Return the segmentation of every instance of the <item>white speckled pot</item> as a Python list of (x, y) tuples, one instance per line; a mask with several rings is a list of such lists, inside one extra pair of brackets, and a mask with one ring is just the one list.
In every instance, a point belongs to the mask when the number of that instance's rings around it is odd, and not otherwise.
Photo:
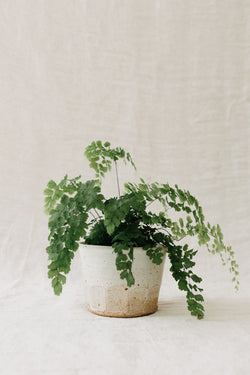
[(115, 264), (116, 255), (113, 252), (113, 248), (109, 246), (101, 246), (80, 244), (80, 252), (82, 263), (85, 291), (85, 300), (87, 309), (92, 312), (99, 315), (115, 317), (135, 317), (154, 313), (158, 307), (158, 300), (162, 277), (165, 259), (165, 254), (161, 265), (154, 265), (142, 248), (134, 248), (134, 259), (132, 269), (136, 284), (131, 287), (127, 287), (126, 280), (121, 280)]

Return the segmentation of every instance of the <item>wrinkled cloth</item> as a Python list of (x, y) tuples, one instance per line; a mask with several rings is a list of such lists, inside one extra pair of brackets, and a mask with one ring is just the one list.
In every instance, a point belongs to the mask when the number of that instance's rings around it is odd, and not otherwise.
[[(0, 114), (0, 193), (0, 373), (4, 375), (52, 375), (175, 374), (249, 375), (250, 371), (250, 293), (249, 258), (250, 236), (250, 94), (249, 75), (250, 53), (250, 0), (230, 1), (177, 1), (173, 0), (121, 1), (20, 0), (0, 2)], [(58, 182), (67, 174), (72, 178), (82, 174), (84, 180), (94, 177), (83, 154), (85, 147), (93, 140), (110, 140), (112, 145), (124, 147), (134, 158), (137, 172), (128, 166), (118, 165), (120, 185), (127, 181), (137, 181), (141, 177), (150, 182), (176, 183), (196, 196), (203, 208), (207, 220), (213, 224), (220, 223), (226, 244), (231, 244), (240, 265), (240, 292), (235, 294), (228, 269), (221, 266), (219, 257), (210, 255), (203, 246), (197, 257), (196, 273), (203, 278), (206, 315), (201, 322), (191, 316), (186, 308), (185, 296), (177, 287), (169, 272), (168, 261), (165, 267), (158, 312), (150, 316), (131, 319), (106, 318), (93, 315), (85, 309), (79, 253), (74, 260), (61, 296), (54, 296), (47, 274), (47, 218), (43, 212), (43, 191), (50, 178)], [(116, 178), (113, 170), (102, 185), (106, 197), (117, 195)], [(197, 246), (191, 239), (187, 243)]]

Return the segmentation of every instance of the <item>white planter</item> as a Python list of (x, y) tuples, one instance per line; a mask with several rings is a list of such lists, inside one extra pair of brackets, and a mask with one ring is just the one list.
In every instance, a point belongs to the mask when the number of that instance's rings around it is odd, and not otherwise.
[(121, 280), (115, 264), (116, 255), (113, 251), (113, 247), (80, 244), (79, 248), (81, 257), (85, 291), (85, 300), (87, 309), (92, 312), (99, 315), (117, 317), (132, 317), (150, 314), (156, 311), (158, 306), (158, 299), (165, 259), (165, 254), (161, 265), (154, 265), (142, 248), (134, 248), (134, 259), (132, 267), (132, 271), (135, 279), (135, 285), (128, 287), (126, 280)]

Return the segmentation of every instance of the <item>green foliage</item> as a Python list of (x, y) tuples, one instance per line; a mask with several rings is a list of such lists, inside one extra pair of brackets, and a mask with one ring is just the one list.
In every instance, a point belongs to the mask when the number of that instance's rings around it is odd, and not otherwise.
[(47, 187), (44, 191), (45, 196), (45, 212), (46, 214), (50, 214), (56, 204), (63, 195), (65, 193), (69, 194), (70, 195), (74, 194), (78, 189), (79, 185), (78, 180), (82, 177), (80, 176), (79, 176), (73, 179), (68, 179), (68, 175), (65, 175), (65, 176), (60, 182), (58, 185), (52, 180), (48, 181)]
[(119, 198), (111, 198), (105, 202), (104, 213), (105, 219), (104, 223), (106, 227), (109, 234), (112, 234), (114, 231), (127, 216), (132, 209), (139, 214), (140, 212), (145, 210), (146, 202), (144, 198), (140, 192), (139, 193), (125, 194)]
[(185, 291), (186, 295), (188, 309), (191, 313), (193, 315), (200, 319), (204, 316), (204, 309), (203, 305), (198, 302), (203, 302), (203, 298), (201, 294), (196, 294), (197, 291), (202, 293), (203, 289), (198, 287), (196, 283), (200, 283), (202, 279), (193, 273), (192, 269), (196, 263), (192, 260), (196, 252), (192, 249), (188, 251), (188, 246), (186, 243), (184, 246), (176, 245), (172, 242), (171, 238), (168, 238), (168, 254), (171, 264), (170, 270), (174, 278), (178, 283), (179, 289)]
[(86, 236), (89, 225), (87, 222), (88, 214), (91, 209), (99, 208), (99, 209), (103, 207), (102, 201), (104, 198), (100, 193), (100, 188), (94, 185), (96, 181), (92, 180), (85, 183), (78, 182), (77, 189), (75, 195), (71, 197), (69, 196), (69, 192), (63, 194), (59, 202), (55, 207), (50, 209), (49, 227), (50, 233), (48, 238), (51, 244), (46, 248), (50, 262), (48, 277), (53, 279), (52, 284), (55, 294), (60, 294), (62, 290), (62, 284), (65, 284), (66, 278), (61, 273), (67, 274), (70, 270), (71, 261), (74, 256), (74, 252), (79, 248), (79, 240)]
[(125, 152), (121, 147), (117, 147), (111, 150), (109, 141), (104, 143), (104, 145), (101, 141), (93, 142), (88, 146), (87, 146), (84, 154), (90, 162), (89, 166), (95, 170), (95, 175), (101, 185), (102, 178), (104, 178), (106, 173), (111, 170), (112, 162), (116, 163), (121, 158), (125, 164), (128, 162), (136, 169), (135, 165), (132, 159), (130, 154)]
[(104, 220), (100, 219), (101, 220), (97, 221), (95, 219), (89, 224), (92, 226), (91, 230), (89, 234), (85, 236), (85, 242), (86, 244), (99, 245), (108, 246), (112, 246), (112, 237), (108, 234), (106, 226), (104, 224)]
[[(229, 269), (233, 276), (232, 280), (235, 284), (235, 288), (238, 289), (238, 265), (235, 260), (231, 247), (224, 244), (222, 231), (219, 225), (212, 225), (205, 220), (202, 208), (197, 200), (189, 191), (181, 189), (177, 185), (161, 184), (157, 182), (150, 184), (141, 179), (138, 184), (128, 183), (124, 185), (125, 192), (120, 196), (119, 181), (117, 170), (117, 163), (119, 159), (129, 163), (135, 168), (131, 155), (119, 147), (112, 149), (109, 142), (93, 142), (85, 149), (85, 154), (95, 172), (96, 180), (89, 180), (84, 183), (80, 181), (81, 175), (71, 180), (67, 175), (57, 184), (54, 180), (49, 181), (45, 190), (45, 211), (49, 216), (49, 244), (47, 251), (50, 263), (48, 267), (48, 277), (52, 279), (52, 286), (56, 295), (60, 295), (62, 291), (62, 286), (66, 281), (66, 275), (70, 270), (71, 262), (81, 239), (87, 244), (112, 246), (114, 250), (116, 270), (120, 273), (120, 278), (126, 280), (128, 288), (135, 284), (133, 273), (133, 252), (135, 247), (142, 247), (152, 262), (158, 265), (162, 263), (164, 254), (167, 253), (171, 265), (170, 270), (180, 289), (185, 292), (189, 312), (200, 319), (204, 316), (202, 289), (199, 285), (203, 280), (194, 273), (196, 250), (190, 249), (187, 243), (182, 244), (186, 237), (196, 237), (199, 246), (205, 245), (210, 253), (219, 254), (223, 265), (229, 264)], [(116, 166), (116, 171), (119, 197), (114, 197), (107, 199), (101, 194), (101, 181), (107, 172), (111, 170), (112, 163)], [(149, 206), (157, 200), (162, 206), (162, 211), (157, 213), (150, 211)], [(169, 217), (169, 210), (175, 210), (175, 220)]]

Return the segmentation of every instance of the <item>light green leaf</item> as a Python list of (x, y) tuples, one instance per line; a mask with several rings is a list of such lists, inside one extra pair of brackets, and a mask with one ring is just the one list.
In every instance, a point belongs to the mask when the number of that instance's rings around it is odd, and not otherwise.
[(53, 194), (53, 190), (47, 188), (44, 190), (44, 194), (48, 196), (54, 195)]
[(47, 188), (54, 189), (58, 186), (57, 185), (55, 182), (56, 181), (50, 180), (47, 185), (49, 187)]

